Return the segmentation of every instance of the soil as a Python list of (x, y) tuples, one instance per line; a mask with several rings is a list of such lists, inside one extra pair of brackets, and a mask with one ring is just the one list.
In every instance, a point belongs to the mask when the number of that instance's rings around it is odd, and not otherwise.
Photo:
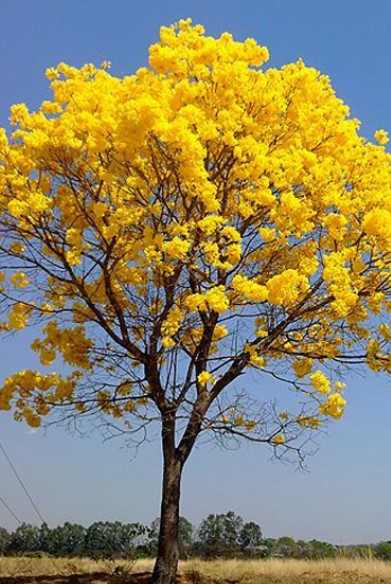
[[(137, 573), (133, 574), (119, 571), (116, 573), (99, 572), (88, 574), (52, 575), (22, 576), (0, 576), (0, 584), (151, 584), (152, 572), (147, 572)], [(189, 572), (177, 576), (177, 584), (202, 584), (205, 580), (196, 572)]]
[[(258, 575), (258, 578), (245, 578), (241, 581), (235, 579), (225, 578), (224, 580), (201, 576), (198, 572), (188, 572), (177, 575), (176, 584), (391, 584), (391, 580), (387, 578), (372, 577), (367, 574), (357, 574), (357, 572), (342, 572), (319, 574), (304, 573), (300, 576), (288, 577), (275, 577)], [(24, 576), (0, 576), (0, 584), (151, 584), (152, 572), (130, 573), (119, 571), (113, 573), (101, 572), (86, 574)]]

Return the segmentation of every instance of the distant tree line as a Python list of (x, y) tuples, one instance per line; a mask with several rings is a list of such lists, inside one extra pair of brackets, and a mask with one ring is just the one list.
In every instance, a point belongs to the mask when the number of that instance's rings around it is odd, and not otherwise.
[[(188, 519), (181, 516), (179, 526), (179, 542), (180, 554), (182, 558), (195, 556), (207, 559), (219, 557), (244, 557), (260, 558), (271, 557), (313, 559), (331, 558), (341, 555), (349, 557), (371, 557), (391, 561), (391, 541), (368, 545), (336, 546), (330, 543), (314, 539), (310, 541), (296, 540), (290, 537), (270, 538), (263, 538), (260, 526), (254, 522), (246, 522), (239, 516), (231, 511), (224, 514), (209, 514), (196, 530)], [(154, 556), (157, 549), (159, 526), (159, 519), (155, 519), (149, 527), (140, 523), (96, 522), (88, 527), (67, 522), (51, 529), (45, 522), (40, 526), (23, 523), (11, 533), (0, 526), (0, 555), (48, 555), (62, 557), (121, 558), (133, 558)]]

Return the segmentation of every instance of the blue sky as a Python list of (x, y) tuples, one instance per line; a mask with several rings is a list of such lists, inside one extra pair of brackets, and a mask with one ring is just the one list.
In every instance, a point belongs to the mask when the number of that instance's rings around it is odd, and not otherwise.
[[(49, 96), (44, 70), (62, 61), (78, 66), (86, 62), (111, 61), (113, 74), (128, 74), (146, 64), (148, 46), (157, 40), (159, 27), (189, 16), (205, 26), (208, 34), (218, 35), (227, 30), (238, 39), (252, 37), (269, 48), (273, 68), (302, 57), (310, 65), (329, 75), (338, 94), (350, 105), (352, 114), (362, 121), (361, 133), (370, 138), (379, 127), (391, 130), (391, 34), (391, 0), (193, 0), (185, 3), (178, 0), (0, 0), (0, 125), (8, 125), (9, 108), (13, 103), (26, 102), (32, 109)], [(330, 426), (328, 433), (318, 439), (319, 451), (306, 461), (310, 471), (304, 473), (270, 460), (271, 453), (261, 447), (243, 446), (239, 451), (222, 451), (208, 444), (198, 448), (188, 464), (184, 477), (182, 513), (196, 524), (208, 513), (233, 510), (245, 518), (259, 522), (266, 536), (291, 535), (298, 538), (321, 538), (337, 543), (378, 541), (391, 538), (390, 516), (391, 506), (391, 423), (391, 379), (369, 375), (347, 378), (348, 409), (344, 418)], [(87, 524), (99, 519), (151, 522), (158, 514), (160, 489), (160, 455), (158, 443), (146, 444), (136, 456), (118, 440), (104, 443), (97, 432), (82, 437), (72, 436), (63, 429), (51, 428), (45, 435), (15, 423), (7, 413), (0, 413), (0, 438), (21, 473), (42, 513), (49, 523), (56, 524), (68, 520)], [(25, 499), (4, 460), (0, 457), (0, 494), (24, 521), (36, 521), (33, 511)], [(0, 378), (18, 369), (32, 366), (27, 347), (28, 336), (1, 341)], [(0, 505), (0, 524), (13, 529), (17, 524)]]

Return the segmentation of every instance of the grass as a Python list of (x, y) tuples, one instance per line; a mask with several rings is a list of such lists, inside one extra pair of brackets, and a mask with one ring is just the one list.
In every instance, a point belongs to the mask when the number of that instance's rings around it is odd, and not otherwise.
[[(198, 572), (208, 583), (267, 584), (367, 584), (374, 583), (391, 584), (391, 563), (367, 559), (339, 559), (313, 561), (305, 560), (290, 560), (276, 559), (254, 560), (220, 560), (206, 561), (195, 559), (181, 562), (179, 571), (183, 574)], [(45, 557), (41, 558), (14, 558), (0, 557), (0, 576), (35, 576), (44, 574), (51, 575), (57, 574), (70, 575), (77, 573), (88, 574), (98, 572), (112, 573), (116, 567), (122, 567), (125, 573), (132, 573), (150, 571), (153, 565), (153, 560), (139, 560), (135, 562), (113, 561), (102, 560), (96, 561), (84, 558), (62, 559)], [(193, 579), (188, 578), (189, 584)], [(185, 583), (187, 578), (182, 578)]]
[(384, 562), (377, 560), (351, 559), (338, 558), (336, 559), (311, 561), (311, 560), (276, 559), (254, 560), (216, 560), (212, 562), (207, 562), (199, 560), (192, 560), (182, 565), (182, 569), (198, 571), (203, 575), (215, 580), (230, 580), (246, 584), (316, 584), (321, 583), (334, 584), (355, 582), (360, 583), (391, 583), (391, 563)]

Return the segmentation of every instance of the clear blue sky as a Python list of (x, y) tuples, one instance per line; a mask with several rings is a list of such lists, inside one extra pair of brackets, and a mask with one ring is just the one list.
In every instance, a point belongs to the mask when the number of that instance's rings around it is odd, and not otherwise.
[[(206, 27), (207, 34), (218, 35), (227, 29), (238, 39), (253, 37), (270, 48), (272, 67), (303, 57), (306, 63), (330, 75), (336, 91), (351, 107), (352, 115), (362, 120), (362, 132), (370, 138), (378, 127), (391, 130), (391, 0), (190, 0), (186, 3), (174, 0), (0, 0), (0, 125), (7, 125), (10, 105), (23, 101), (33, 108), (49, 95), (44, 70), (62, 61), (78, 66), (86, 62), (111, 61), (113, 74), (128, 74), (146, 63), (148, 46), (157, 40), (159, 27), (189, 16)], [(322, 538), (336, 543), (377, 541), (391, 538), (390, 514), (391, 510), (391, 379), (370, 376), (348, 378), (348, 409), (345, 417), (331, 426), (327, 434), (319, 439), (319, 452), (308, 460), (309, 473), (295, 472), (294, 468), (270, 461), (270, 451), (245, 445), (237, 452), (221, 451), (208, 445), (198, 448), (187, 467), (184, 479), (182, 513), (196, 524), (208, 513), (231, 510), (260, 523), (266, 536), (291, 535), (298, 538)], [(119, 440), (103, 444), (98, 434), (82, 438), (72, 437), (62, 429), (51, 428), (46, 436), (13, 422), (8, 414), (0, 413), (0, 437), (29, 487), (42, 513), (51, 525), (68, 520), (86, 524), (99, 519), (151, 522), (158, 513), (160, 490), (160, 453), (158, 443), (146, 445), (133, 461), (134, 452), (124, 448)], [(33, 363), (28, 351), (28, 336), (1, 342), (0, 377)], [(36, 521), (33, 513), (0, 454), (0, 493), (25, 521)], [(0, 524), (11, 528), (17, 525), (0, 505)]]

